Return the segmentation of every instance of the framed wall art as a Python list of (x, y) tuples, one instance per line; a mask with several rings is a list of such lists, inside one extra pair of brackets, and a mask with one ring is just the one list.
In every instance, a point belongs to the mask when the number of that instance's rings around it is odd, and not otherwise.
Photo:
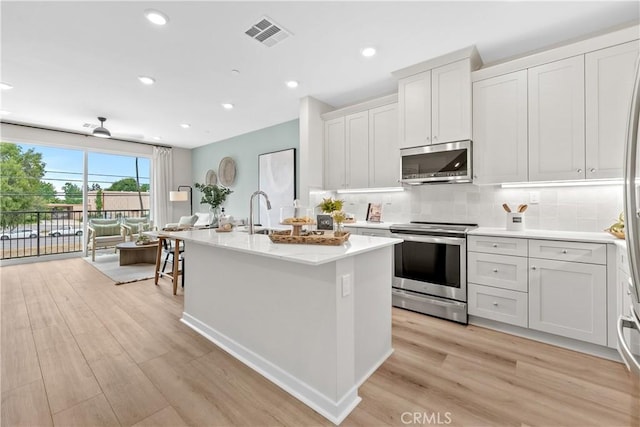
[(259, 177), (259, 189), (267, 194), (270, 200), (272, 208), (271, 210), (266, 210), (266, 204), (263, 198), (260, 198), (259, 216), (258, 221), (264, 226), (274, 226), (280, 223), (280, 208), (284, 206), (292, 206), (296, 196), (296, 179), (295, 148), (278, 151), (258, 155)]

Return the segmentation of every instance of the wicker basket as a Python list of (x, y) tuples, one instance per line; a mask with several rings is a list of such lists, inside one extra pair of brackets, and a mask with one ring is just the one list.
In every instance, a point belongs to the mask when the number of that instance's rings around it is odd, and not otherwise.
[(346, 232), (340, 236), (336, 236), (333, 232), (326, 233), (321, 235), (312, 235), (298, 236), (292, 235), (288, 230), (283, 232), (276, 232), (269, 235), (271, 241), (275, 243), (296, 244), (306, 244), (325, 245), (338, 246), (344, 243), (349, 239), (350, 233)]

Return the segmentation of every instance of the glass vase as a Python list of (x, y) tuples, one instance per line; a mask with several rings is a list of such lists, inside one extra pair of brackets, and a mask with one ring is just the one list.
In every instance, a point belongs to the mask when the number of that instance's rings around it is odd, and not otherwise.
[(209, 212), (210, 215), (209, 218), (210, 223), (209, 224), (210, 227), (218, 227), (219, 223), (219, 219), (221, 214), (220, 208), (218, 207), (210, 207)]

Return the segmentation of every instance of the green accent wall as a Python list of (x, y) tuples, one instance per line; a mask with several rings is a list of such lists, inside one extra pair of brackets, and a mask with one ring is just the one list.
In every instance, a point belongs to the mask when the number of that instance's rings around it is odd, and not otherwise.
[[(298, 119), (269, 127), (196, 148), (192, 150), (192, 160), (193, 182), (204, 183), (207, 171), (211, 169), (218, 173), (218, 167), (221, 160), (228, 156), (235, 160), (237, 169), (235, 182), (230, 187), (233, 191), (224, 203), (225, 211), (236, 219), (249, 218), (249, 203), (251, 194), (258, 189), (258, 155), (291, 148), (296, 148), (296, 193), (299, 197), (299, 121)], [(209, 205), (200, 205), (201, 193), (194, 188), (193, 192), (194, 204), (194, 212), (208, 212)], [(274, 206), (274, 210), (280, 208)]]

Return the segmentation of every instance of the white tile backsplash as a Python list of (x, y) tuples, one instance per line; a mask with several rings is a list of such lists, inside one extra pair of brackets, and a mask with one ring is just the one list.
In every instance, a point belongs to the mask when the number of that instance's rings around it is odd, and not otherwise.
[[(505, 213), (501, 204), (508, 203), (514, 211), (519, 204), (528, 204), (529, 208), (526, 212), (526, 226), (530, 229), (538, 229), (593, 232), (600, 231), (615, 222), (623, 207), (622, 185), (600, 186), (504, 189), (496, 186), (478, 186), (471, 184), (452, 184), (448, 185), (425, 185), (408, 188), (405, 192), (389, 193), (342, 194), (338, 196), (345, 201), (345, 211), (355, 214), (358, 220), (365, 220), (368, 203), (383, 203), (383, 222), (404, 222), (412, 220), (419, 220), (441, 222), (466, 222), (488, 227), (505, 227)], [(310, 195), (310, 201), (316, 206), (322, 198), (337, 195), (328, 192)], [(529, 203), (531, 191), (540, 192), (540, 204)]]

